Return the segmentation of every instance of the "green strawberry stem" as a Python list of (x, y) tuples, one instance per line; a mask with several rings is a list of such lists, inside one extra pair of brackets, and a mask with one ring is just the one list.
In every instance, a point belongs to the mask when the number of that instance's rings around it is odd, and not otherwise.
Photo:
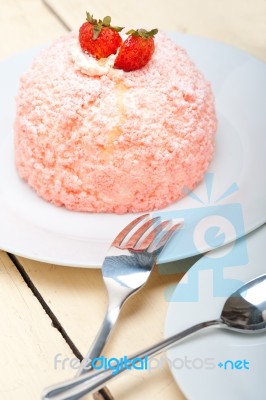
[(154, 36), (158, 33), (158, 29), (156, 28), (149, 31), (148, 31), (144, 29), (140, 29), (134, 30), (132, 29), (125, 33), (128, 35), (136, 36), (138, 37), (142, 37), (143, 39), (147, 39), (151, 37), (154, 38)]
[(93, 25), (93, 38), (95, 41), (98, 37), (103, 27), (107, 27), (116, 31), (119, 32), (123, 29), (123, 27), (115, 26), (111, 26), (111, 17), (109, 16), (104, 17), (103, 20), (98, 20), (93, 18), (93, 14), (91, 14), (88, 12), (86, 12), (86, 18), (87, 22)]

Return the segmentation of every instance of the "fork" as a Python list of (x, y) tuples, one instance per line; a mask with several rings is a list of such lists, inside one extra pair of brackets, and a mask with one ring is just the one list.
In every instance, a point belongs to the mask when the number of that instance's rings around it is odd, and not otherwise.
[[(172, 224), (171, 220), (161, 221), (161, 217), (155, 217), (147, 220), (150, 214), (145, 214), (135, 219), (122, 230), (114, 240), (111, 245), (104, 260), (102, 268), (102, 275), (108, 294), (108, 307), (101, 327), (89, 351), (83, 360), (78, 371), (77, 376), (82, 375), (92, 369), (91, 364), (92, 360), (101, 354), (110, 335), (111, 331), (117, 320), (122, 306), (129, 297), (144, 286), (147, 281), (159, 255), (176, 230), (182, 227), (182, 223)], [(64, 382), (60, 384), (53, 385), (45, 389), (42, 395), (42, 400), (55, 399), (61, 400), (65, 399), (65, 392), (75, 386), (75, 383)], [(71, 397), (72, 400), (80, 398), (78, 392), (75, 397)]]

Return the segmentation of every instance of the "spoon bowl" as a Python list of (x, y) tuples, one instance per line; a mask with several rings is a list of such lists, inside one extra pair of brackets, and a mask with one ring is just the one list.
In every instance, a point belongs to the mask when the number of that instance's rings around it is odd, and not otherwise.
[(226, 325), (230, 329), (247, 333), (251, 333), (260, 332), (266, 329), (266, 275), (262, 275), (244, 285), (230, 296), (225, 303), (221, 315), (221, 323)]

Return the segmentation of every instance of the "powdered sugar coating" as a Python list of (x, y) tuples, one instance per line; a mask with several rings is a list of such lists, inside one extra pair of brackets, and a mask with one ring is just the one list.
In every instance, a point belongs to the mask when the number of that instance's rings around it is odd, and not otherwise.
[(144, 68), (129, 73), (112, 69), (104, 76), (90, 77), (75, 69), (70, 50), (77, 40), (77, 33), (71, 33), (61, 38), (36, 58), (30, 69), (21, 79), (17, 103), (17, 114), (15, 128), (16, 165), (20, 175), (41, 197), (59, 206), (64, 206), (71, 210), (95, 212), (110, 212), (119, 213), (148, 211), (165, 207), (183, 196), (185, 187), (192, 190), (202, 178), (213, 155), (216, 121), (213, 98), (210, 86), (184, 51), (163, 34), (157, 34), (155, 41), (156, 49), (152, 59)]

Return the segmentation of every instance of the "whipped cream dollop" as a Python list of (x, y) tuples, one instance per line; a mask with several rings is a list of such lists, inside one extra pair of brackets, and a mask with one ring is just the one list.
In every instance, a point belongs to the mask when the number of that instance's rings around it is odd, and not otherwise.
[(88, 54), (84, 53), (80, 46), (77, 42), (76, 45), (72, 47), (71, 52), (72, 58), (74, 62), (76, 69), (87, 75), (92, 76), (99, 76), (107, 74), (113, 67), (116, 55), (111, 55), (107, 58), (103, 58), (98, 60)]

